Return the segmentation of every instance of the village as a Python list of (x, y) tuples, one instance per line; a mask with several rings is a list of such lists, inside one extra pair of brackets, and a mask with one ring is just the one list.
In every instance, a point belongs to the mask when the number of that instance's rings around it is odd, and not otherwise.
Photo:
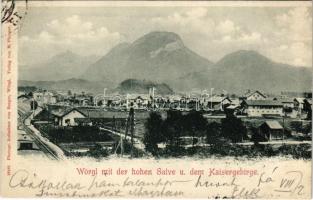
[[(103, 94), (95, 95), (83, 92), (77, 94), (70, 91), (57, 91), (38, 89), (33, 91), (19, 90), (18, 99), (18, 106), (21, 120), (20, 124), (19, 151), (42, 149), (29, 134), (29, 130), (24, 132), (25, 126), (30, 125), (42, 135), (68, 155), (74, 156), (87, 155), (92, 149), (97, 152), (106, 149), (105, 154), (125, 154), (136, 151), (146, 151), (150, 143), (146, 140), (147, 122), (151, 117), (151, 113), (158, 113), (164, 121), (176, 112), (186, 116), (199, 112), (199, 121), (206, 119), (205, 128), (191, 124), (192, 128), (186, 127), (178, 137), (179, 147), (185, 148), (198, 146), (209, 146), (218, 142), (215, 137), (213, 143), (211, 137), (214, 132), (214, 124), (220, 132), (223, 128), (222, 122), (230, 116), (242, 122), (245, 134), (235, 140), (230, 136), (228, 143), (233, 143), (250, 146), (256, 143), (275, 145), (279, 147), (285, 144), (297, 145), (310, 144), (312, 131), (311, 124), (312, 93), (299, 93), (283, 92), (279, 95), (267, 94), (257, 90), (249, 90), (241, 95), (215, 93), (213, 88), (198, 92), (162, 95), (158, 94), (155, 88), (150, 88), (146, 94), (108, 94), (104, 88)], [(172, 139), (156, 139), (157, 147), (161, 149), (173, 143)], [(49, 149), (49, 145), (45, 145), (45, 149)], [(47, 151), (53, 152), (53, 148)]]

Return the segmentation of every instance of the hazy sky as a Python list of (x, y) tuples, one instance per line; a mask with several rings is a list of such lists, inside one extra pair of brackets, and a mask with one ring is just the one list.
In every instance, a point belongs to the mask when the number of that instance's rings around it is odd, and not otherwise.
[(30, 7), (19, 34), (19, 60), (21, 64), (28, 64), (42, 61), (64, 51), (69, 50), (81, 55), (105, 55), (112, 47), (121, 42), (132, 42), (143, 35), (153, 31), (169, 31), (178, 33), (186, 45), (194, 51), (214, 62), (231, 52), (241, 49), (255, 50), (276, 61), (296, 65), (312, 66), (312, 7), (206, 7), (151, 7), (92, 7), (87, 8), (71, 7)]

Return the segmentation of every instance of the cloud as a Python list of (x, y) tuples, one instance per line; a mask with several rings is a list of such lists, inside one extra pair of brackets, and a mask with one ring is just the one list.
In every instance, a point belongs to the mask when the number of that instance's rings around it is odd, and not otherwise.
[(294, 42), (296, 43), (292, 43), (289, 48), (289, 56), (294, 59), (290, 62), (293, 64), (297, 66), (304, 66), (309, 64), (312, 60), (311, 47), (302, 42)]
[(293, 60), (293, 64), (296, 66), (305, 66), (307, 63), (301, 58), (297, 58)]
[(262, 39), (262, 37), (261, 33), (257, 32), (253, 32), (249, 34), (245, 33), (243, 33), (241, 37), (240, 36), (239, 41), (245, 41), (249, 43), (253, 43), (251, 42), (257, 43), (263, 41), (261, 40), (266, 41)]
[(284, 63), (311, 66), (312, 58), (312, 20), (310, 7), (285, 7), (277, 9), (272, 7), (270, 8), (226, 8), (204, 7), (176, 7), (172, 9), (150, 8), (146, 7), (144, 12), (135, 9), (131, 11), (119, 12), (112, 13), (108, 16), (102, 16), (103, 12), (99, 8), (99, 13), (94, 13), (94, 15), (70, 15), (48, 20), (37, 34), (30, 35), (25, 34), (19, 37), (20, 42), (21, 56), (27, 60), (33, 61), (34, 55), (40, 55), (40, 57), (49, 57), (62, 51), (69, 50), (84, 55), (94, 54), (103, 55), (119, 42), (131, 42), (150, 31), (169, 31), (174, 32), (180, 35), (186, 45), (199, 54), (213, 61), (217, 61), (228, 53), (242, 49), (255, 50), (275, 61)]
[(50, 43), (54, 41), (55, 41), (55, 36), (46, 31), (41, 31), (43, 32), (40, 32), (38, 36), (38, 40), (46, 43)]
[(230, 49), (234, 49), (235, 46), (238, 49), (245, 48), (245, 45), (253, 46), (253, 44), (260, 45), (261, 42), (267, 42), (267, 39), (263, 37), (261, 33), (256, 31), (250, 31), (249, 29), (241, 27), (243, 24), (239, 24), (228, 18), (218, 18), (211, 16), (207, 8), (193, 8), (191, 9), (174, 13), (167, 16), (153, 18), (152, 23), (157, 27), (163, 30), (173, 31), (183, 36), (183, 38), (188, 44), (188, 39), (190, 40), (189, 43), (194, 49), (199, 49), (200, 53), (205, 54), (209, 53), (207, 49), (216, 49), (213, 45), (221, 45), (225, 48)]
[[(20, 37), (20, 42), (21, 48), (30, 52), (24, 53), (32, 56), (39, 52), (35, 49), (41, 49), (41, 56), (48, 58), (54, 55), (63, 51), (70, 50), (76, 53), (83, 55), (103, 55), (110, 49), (122, 40), (124, 38), (117, 32), (112, 32), (107, 28), (103, 26), (95, 27), (93, 23), (88, 21), (84, 21), (79, 15), (73, 15), (61, 20), (56, 19), (52, 20), (47, 23), (42, 31), (32, 37), (28, 36), (24, 36)], [(28, 56), (24, 55), (24, 58)], [(30, 47), (37, 47), (33, 48)]]
[(299, 42), (300, 41), (311, 41), (312, 39), (312, 20), (311, 13), (307, 7), (297, 7), (293, 9), (292, 9), (287, 13), (280, 15), (276, 16), (276, 22), (277, 24), (280, 28), (280, 34), (286, 36), (291, 40)]
[(216, 30), (222, 34), (230, 34), (235, 32), (236, 31), (240, 31), (240, 27), (235, 25), (236, 24), (232, 21), (227, 19), (227, 20), (221, 22), (217, 25)]
[(195, 8), (186, 12), (186, 15), (190, 18), (202, 18), (206, 16), (207, 16), (208, 10), (205, 8), (201, 7), (199, 8)]
[(298, 66), (312, 66), (312, 22), (311, 9), (307, 7), (297, 7), (291, 9), (287, 12), (283, 14), (276, 16), (275, 21), (278, 28), (275, 33), (274, 41), (278, 41), (281, 43), (278, 48), (272, 48), (276, 50), (272, 53), (285, 62)]
[(207, 16), (208, 12), (207, 8), (192, 8), (192, 9), (182, 12), (176, 12), (167, 16), (161, 17), (155, 17), (151, 19), (151, 22), (157, 27), (181, 33), (183, 35), (187, 34), (191, 32), (191, 30), (194, 34), (207, 35), (211, 32), (212, 28), (215, 26), (215, 22)]
[(312, 61), (311, 55), (312, 37), (312, 24), (311, 9), (307, 7), (294, 7), (292, 8), (286, 8), (284, 11), (270, 17), (265, 17), (264, 21), (257, 26), (250, 20), (238, 20), (230, 15), (226, 17), (216, 17), (206, 8), (191, 8), (191, 9), (173, 13), (162, 17), (153, 18), (152, 21), (155, 26), (164, 30), (172, 31), (176, 32), (182, 36), (187, 45), (196, 51), (214, 61), (219, 59), (226, 54), (241, 49), (245, 49), (256, 50), (274, 60), (278, 62), (293, 64), (293, 65), (310, 66)]
[(280, 45), (279, 48), (279, 50), (283, 51), (288, 49), (288, 45)]

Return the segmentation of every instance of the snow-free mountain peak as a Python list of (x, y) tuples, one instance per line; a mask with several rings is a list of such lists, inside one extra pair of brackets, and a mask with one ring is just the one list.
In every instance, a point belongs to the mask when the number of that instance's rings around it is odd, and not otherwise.
[(261, 64), (266, 65), (273, 61), (262, 55), (258, 52), (253, 50), (239, 50), (232, 53), (226, 55), (215, 64), (218, 66), (230, 66), (255, 65), (259, 65)]
[(117, 83), (130, 78), (143, 79), (159, 81), (180, 77), (188, 73), (200, 71), (208, 69), (212, 63), (205, 58), (200, 56), (185, 46), (180, 36), (175, 33), (169, 32), (163, 32), (155, 31), (142, 36), (129, 45), (118, 45), (117, 47), (113, 47), (112, 50), (88, 68), (85, 73), (82, 74), (82, 78), (95, 81), (108, 80), (113, 83)]
[(86, 70), (89, 65), (94, 62), (97, 58), (96, 56), (83, 56), (76, 54), (71, 51), (66, 51), (58, 54), (43, 62), (30, 66), (19, 66), (19, 80), (43, 81), (53, 81), (67, 79), (77, 77)]

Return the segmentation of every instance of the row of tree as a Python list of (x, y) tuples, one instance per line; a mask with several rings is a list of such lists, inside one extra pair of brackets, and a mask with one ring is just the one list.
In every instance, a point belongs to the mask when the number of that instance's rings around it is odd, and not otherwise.
[(181, 145), (181, 137), (186, 136), (190, 136), (192, 139), (192, 144), (194, 145), (198, 137), (206, 137), (207, 143), (214, 144), (222, 140), (221, 138), (227, 139), (233, 142), (239, 142), (243, 140), (246, 136), (247, 130), (242, 121), (233, 115), (227, 115), (226, 119), (222, 119), (222, 124), (216, 122), (208, 123), (207, 119), (203, 117), (202, 113), (198, 111), (194, 111), (184, 114), (179, 111), (171, 110), (167, 112), (167, 116), (164, 120), (159, 112), (151, 112), (145, 124), (146, 131), (145, 132), (143, 141), (145, 145), (146, 150), (153, 154), (157, 154), (158, 150), (158, 143), (165, 143), (174, 149), (178, 149)]

